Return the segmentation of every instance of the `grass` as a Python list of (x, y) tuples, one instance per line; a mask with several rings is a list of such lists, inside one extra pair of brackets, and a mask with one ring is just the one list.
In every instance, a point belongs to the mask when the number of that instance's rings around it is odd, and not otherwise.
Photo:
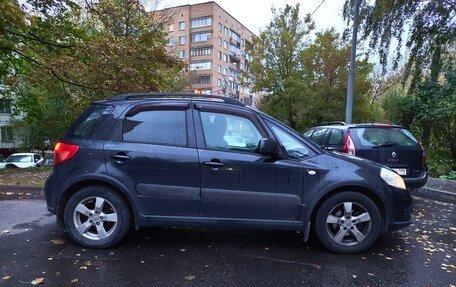
[(39, 187), (43, 186), (46, 180), (52, 172), (52, 167), (45, 166), (47, 167), (42, 167), (22, 169), (17, 168), (15, 169), (7, 168), (9, 169), (0, 169), (0, 185), (7, 185), (30, 186), (35, 186)]

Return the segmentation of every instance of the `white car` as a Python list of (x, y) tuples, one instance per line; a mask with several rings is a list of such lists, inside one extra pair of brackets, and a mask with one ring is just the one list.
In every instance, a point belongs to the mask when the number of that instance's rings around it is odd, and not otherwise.
[(44, 161), (44, 159), (39, 155), (35, 153), (16, 153), (11, 155), (7, 158), (5, 162), (0, 162), (0, 168), (22, 168), (37, 167), (42, 165)]

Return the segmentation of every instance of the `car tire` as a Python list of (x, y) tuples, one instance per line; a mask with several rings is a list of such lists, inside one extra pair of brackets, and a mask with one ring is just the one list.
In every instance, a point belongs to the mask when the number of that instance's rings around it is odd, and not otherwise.
[(360, 193), (347, 191), (332, 195), (320, 207), (317, 212), (315, 220), (315, 230), (319, 239), (324, 246), (333, 252), (342, 254), (363, 252), (373, 245), (381, 233), (382, 219), (377, 205), (368, 197)]
[(90, 186), (81, 189), (71, 196), (64, 210), (64, 220), (66, 229), (72, 238), (78, 243), (86, 247), (93, 248), (106, 248), (112, 246), (117, 243), (128, 233), (131, 223), (131, 218), (128, 205), (122, 197), (115, 191), (109, 188), (102, 186)]

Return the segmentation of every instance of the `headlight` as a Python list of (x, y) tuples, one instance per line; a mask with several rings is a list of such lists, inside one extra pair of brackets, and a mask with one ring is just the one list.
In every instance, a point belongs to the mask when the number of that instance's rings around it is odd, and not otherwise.
[(404, 189), (405, 191), (406, 188), (405, 183), (402, 177), (393, 171), (390, 170), (385, 168), (381, 168), (380, 175), (383, 180), (389, 185), (397, 188)]

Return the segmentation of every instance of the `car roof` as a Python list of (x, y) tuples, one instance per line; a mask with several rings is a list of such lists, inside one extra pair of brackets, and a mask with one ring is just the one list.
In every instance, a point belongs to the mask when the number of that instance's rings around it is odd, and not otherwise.
[(335, 125), (318, 125), (311, 128), (308, 130), (313, 129), (328, 128), (339, 129), (344, 130), (354, 128), (405, 128), (404, 126), (398, 125), (391, 123), (362, 123), (360, 124), (349, 124), (339, 125), (341, 124)]
[(26, 155), (30, 156), (35, 155), (39, 155), (35, 153), (13, 153), (15, 154), (11, 154), (10, 156), (17, 155)]

